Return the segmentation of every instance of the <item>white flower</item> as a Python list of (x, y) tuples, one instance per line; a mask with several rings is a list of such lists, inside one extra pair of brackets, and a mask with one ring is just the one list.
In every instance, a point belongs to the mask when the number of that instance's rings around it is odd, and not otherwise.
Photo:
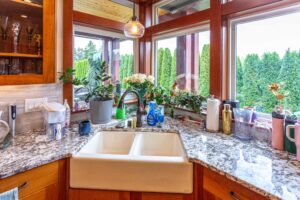
[(147, 81), (152, 82), (150, 83), (154, 84), (154, 80), (155, 80), (153, 76), (149, 75), (147, 78)]

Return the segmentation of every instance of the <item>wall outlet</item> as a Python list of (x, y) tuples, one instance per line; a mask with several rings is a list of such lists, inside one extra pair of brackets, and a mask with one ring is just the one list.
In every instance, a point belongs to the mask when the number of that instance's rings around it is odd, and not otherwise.
[(44, 103), (47, 103), (48, 102), (48, 98), (44, 97), (46, 98), (39, 98), (29, 99), (25, 99), (25, 112), (33, 112), (40, 111), (40, 110), (39, 106)]

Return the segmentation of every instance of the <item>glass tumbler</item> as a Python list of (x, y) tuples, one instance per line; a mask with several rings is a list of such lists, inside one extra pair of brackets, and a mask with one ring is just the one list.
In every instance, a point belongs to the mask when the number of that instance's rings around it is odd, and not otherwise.
[(251, 123), (252, 117), (254, 110), (251, 108), (243, 109), (237, 108), (233, 108), (234, 116), (235, 116), (234, 121), (235, 121), (234, 126), (234, 137), (244, 141), (248, 141), (251, 140)]

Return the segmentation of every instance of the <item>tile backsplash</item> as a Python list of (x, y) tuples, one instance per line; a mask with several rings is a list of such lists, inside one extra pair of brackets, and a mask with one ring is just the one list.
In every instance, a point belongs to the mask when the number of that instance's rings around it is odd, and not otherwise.
[(55, 84), (30, 85), (14, 86), (0, 86), (0, 110), (4, 111), (2, 119), (6, 121), (8, 120), (8, 106), (11, 104), (17, 104), (17, 121), (16, 126), (17, 132), (20, 132), (35, 128), (40, 128), (43, 124), (43, 118), (41, 112), (33, 112), (25, 113), (25, 99), (30, 98), (38, 98), (47, 97), (49, 102), (58, 102), (63, 103), (63, 88), (62, 84)]

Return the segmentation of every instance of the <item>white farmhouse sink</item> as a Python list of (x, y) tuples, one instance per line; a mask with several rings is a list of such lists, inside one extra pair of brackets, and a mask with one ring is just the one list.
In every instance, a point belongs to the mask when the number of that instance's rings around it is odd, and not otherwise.
[(179, 137), (176, 133), (124, 132), (101, 132), (96, 135), (75, 155), (70, 159), (70, 187), (76, 188), (112, 190), (135, 191), (155, 192), (178, 193), (192, 193), (193, 189), (193, 170), (192, 163), (188, 162)]

